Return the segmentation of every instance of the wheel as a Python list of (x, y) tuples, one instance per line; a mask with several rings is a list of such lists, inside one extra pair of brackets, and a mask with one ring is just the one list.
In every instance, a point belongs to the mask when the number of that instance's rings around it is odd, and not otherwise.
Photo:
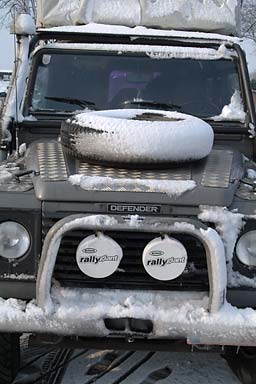
[(231, 368), (234, 372), (241, 382), (241, 384), (256, 384), (256, 347), (242, 347), (238, 349), (230, 347), (228, 353), (224, 356)]
[(11, 384), (15, 378), (17, 374), (19, 368), (20, 360), (20, 338), (18, 334), (0, 333), (0, 384)]
[(211, 126), (202, 120), (192, 116), (172, 111), (165, 111), (146, 109), (123, 109), (81, 113), (62, 123), (61, 132), (61, 140), (62, 144), (72, 156), (83, 159), (91, 163), (128, 164), (145, 165), (164, 164), (183, 161), (198, 160), (208, 156), (212, 148), (214, 135)]

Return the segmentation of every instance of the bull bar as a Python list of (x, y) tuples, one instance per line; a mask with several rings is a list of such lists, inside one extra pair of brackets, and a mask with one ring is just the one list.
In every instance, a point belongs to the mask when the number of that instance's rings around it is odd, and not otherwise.
[[(132, 318), (143, 319), (152, 321), (153, 329), (149, 335), (143, 335), (148, 339), (184, 339), (191, 344), (242, 345), (256, 346), (256, 312), (252, 309), (238, 309), (225, 302), (227, 276), (224, 244), (216, 231), (193, 219), (161, 218), (144, 217), (142, 221), (134, 220), (125, 221), (123, 217), (102, 215), (72, 215), (59, 220), (49, 231), (44, 242), (37, 279), (36, 302), (33, 306), (36, 315), (28, 318), (30, 302), (13, 318), (7, 316), (4, 322), (0, 320), (0, 331), (47, 333), (65, 336), (105, 337), (112, 336), (111, 332), (107, 329), (104, 322), (104, 318)], [(198, 238), (205, 246), (210, 287), (209, 292), (177, 292), (97, 289), (84, 289), (58, 288), (52, 286), (52, 277), (57, 256), (62, 237), (70, 230), (83, 229), (95, 231), (135, 231), (152, 232), (162, 234), (189, 234)]]

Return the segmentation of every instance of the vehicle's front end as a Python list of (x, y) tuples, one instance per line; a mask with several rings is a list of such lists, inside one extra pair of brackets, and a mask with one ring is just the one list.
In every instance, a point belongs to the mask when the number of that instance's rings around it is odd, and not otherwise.
[[(0, 307), (0, 332), (33, 333), (38, 340), (54, 343), (81, 341), (124, 345), (133, 342), (134, 348), (167, 348), (171, 340), (182, 340), (189, 344), (256, 346), (256, 251), (255, 182), (256, 178), (254, 125), (255, 116), (245, 59), (236, 39), (210, 38), (183, 33), (172, 36), (129, 33), (79, 32), (77, 28), (68, 33), (55, 30), (41, 31), (31, 43), (31, 68), (24, 98), (20, 100), (22, 117), (19, 122), (5, 114), (4, 127), (13, 138), (5, 149), (18, 151), (18, 143), (27, 143), (26, 154), (3, 163), (0, 187), (0, 236), (1, 240), (0, 277), (1, 296)], [(132, 122), (136, 130), (142, 124), (150, 133), (153, 126), (176, 126), (190, 134), (174, 145), (150, 134), (122, 143), (122, 132), (117, 131), (120, 124), (126, 129), (125, 118)], [(93, 126), (101, 114), (98, 110), (107, 110), (116, 121), (108, 126), (106, 115), (101, 126)], [(124, 156), (129, 144), (137, 146), (132, 156)], [(76, 145), (79, 135), (84, 135), (83, 145)], [(161, 142), (163, 147), (155, 150), (154, 141)], [(182, 154), (176, 161), (172, 156), (175, 152)], [(204, 129), (209, 129), (208, 137), (204, 140)], [(198, 119), (192, 121), (190, 115), (195, 115)], [(215, 139), (212, 147), (212, 130)]]

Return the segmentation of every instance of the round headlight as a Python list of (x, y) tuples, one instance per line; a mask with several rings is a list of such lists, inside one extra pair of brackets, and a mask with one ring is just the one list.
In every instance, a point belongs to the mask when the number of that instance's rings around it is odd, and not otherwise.
[(28, 250), (30, 246), (30, 237), (28, 232), (25, 227), (18, 223), (10, 221), (0, 223), (0, 256), (10, 259), (16, 259), (24, 255)]
[(249, 231), (242, 235), (239, 240), (236, 247), (236, 253), (239, 260), (244, 264), (251, 267), (256, 267), (256, 230), (252, 230), (254, 231)]

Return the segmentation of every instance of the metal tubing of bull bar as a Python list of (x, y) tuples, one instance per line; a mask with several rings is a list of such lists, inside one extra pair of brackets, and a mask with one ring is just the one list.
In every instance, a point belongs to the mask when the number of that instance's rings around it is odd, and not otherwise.
[[(51, 297), (51, 282), (57, 256), (62, 237), (70, 230), (83, 229), (97, 231), (114, 231), (112, 230), (126, 231), (153, 232), (170, 234), (179, 233), (194, 235), (205, 245), (210, 289), (209, 296), (209, 304), (208, 308), (211, 313), (217, 312), (221, 307), (225, 299), (226, 287), (226, 267), (224, 246), (221, 239), (215, 230), (208, 228), (210, 236), (206, 236), (206, 226), (202, 225), (198, 228), (199, 223), (192, 220), (176, 219), (168, 219), (168, 223), (164, 220), (158, 218), (159, 222), (154, 224), (147, 223), (147, 217), (143, 223), (132, 224), (131, 222), (125, 223), (114, 222), (110, 224), (109, 219), (117, 220), (117, 217), (105, 215), (83, 215), (79, 214), (66, 217), (57, 222), (48, 232), (44, 242), (39, 267), (36, 292), (37, 305), (43, 309), (46, 313), (51, 313), (53, 309), (53, 305)], [(181, 229), (175, 223), (184, 223)]]

